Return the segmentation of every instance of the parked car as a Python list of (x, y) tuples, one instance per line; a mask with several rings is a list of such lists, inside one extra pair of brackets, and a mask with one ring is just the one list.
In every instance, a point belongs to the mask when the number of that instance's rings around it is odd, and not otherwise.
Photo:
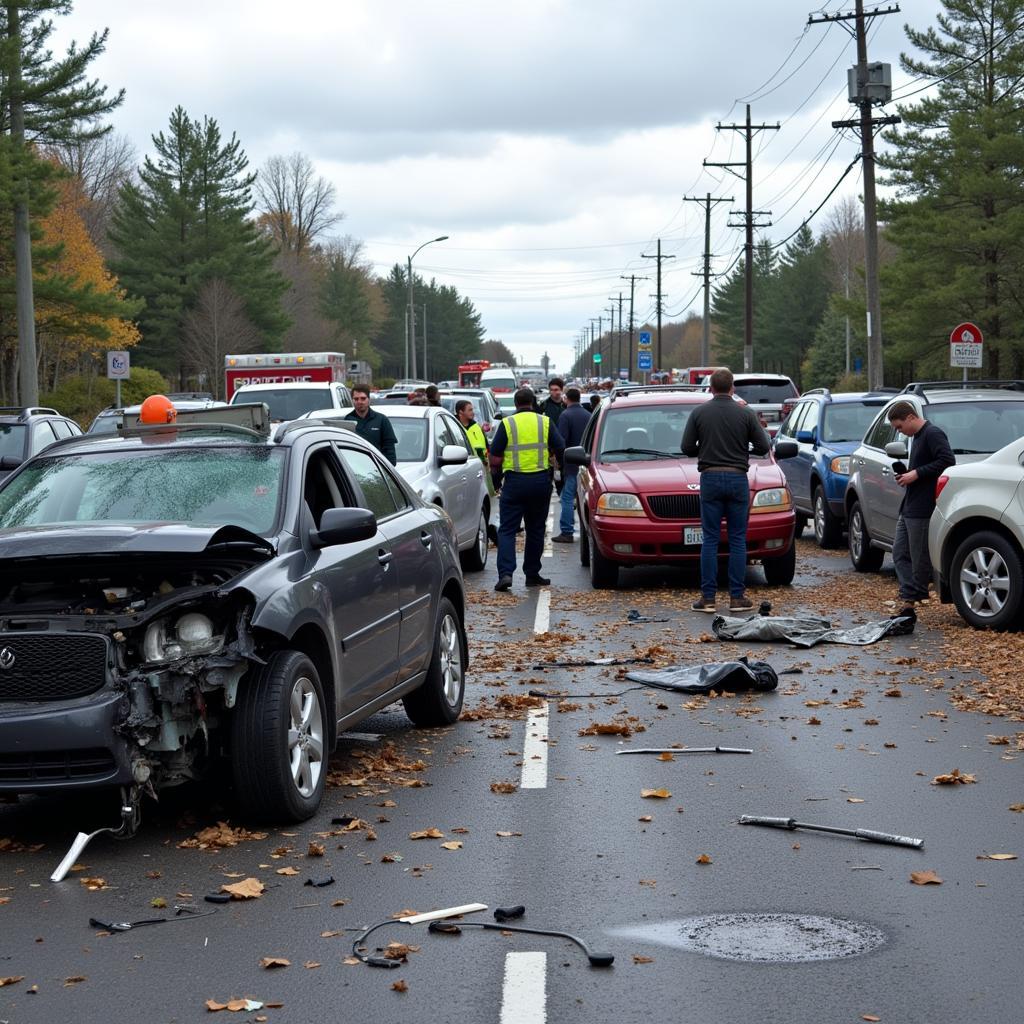
[(929, 547), (941, 602), (952, 602), (963, 619), (975, 628), (1020, 629), (1024, 622), (1024, 472), (1024, 438), (1017, 439), (984, 460), (948, 468), (938, 479), (936, 508), (929, 523)]
[(798, 536), (808, 521), (812, 524), (815, 539), (821, 548), (831, 548), (841, 544), (845, 525), (844, 497), (849, 476), (850, 456), (857, 447), (880, 408), (886, 404), (892, 393), (874, 392), (831, 393), (826, 387), (804, 392), (775, 434), (776, 441), (791, 441), (797, 443), (798, 455), (780, 463), (793, 497), (797, 517), (796, 530)]
[(77, 422), (60, 414), (54, 409), (46, 407), (0, 407), (0, 479), (4, 478), (25, 461), (55, 441), (82, 434), (81, 429)]
[[(580, 446), (566, 449), (566, 461), (580, 466), (577, 499), (581, 528), (580, 563), (589, 569), (594, 588), (615, 587), (621, 567), (658, 564), (699, 564), (702, 538), (697, 460), (683, 456), (680, 446), (685, 423), (692, 411), (712, 397), (686, 387), (662, 386), (615, 391), (600, 405), (587, 427)], [(749, 560), (762, 562), (768, 584), (787, 585), (795, 575), (794, 516), (789, 488), (775, 460), (795, 454), (794, 444), (779, 444), (774, 455), (752, 457), (748, 476), (751, 498), (747, 538)], [(723, 528), (721, 558), (728, 556), (727, 538)]]
[[(881, 567), (885, 551), (891, 551), (903, 492), (895, 481), (892, 466), (894, 460), (906, 460), (907, 446), (887, 419), (888, 409), (897, 401), (908, 401), (927, 419), (944, 430), (959, 464), (980, 461), (1024, 434), (1024, 384), (1014, 381), (915, 382), (886, 402), (851, 457), (851, 473), (844, 500), (848, 530), (848, 544), (851, 562), (857, 571), (874, 571)], [(886, 447), (898, 442), (898, 447), (888, 451)]]
[[(391, 421), (397, 440), (397, 470), (421, 500), (445, 510), (453, 521), (463, 568), (468, 571), (480, 571), (485, 568), (488, 554), (488, 524), (491, 512), (491, 501), (484, 467), (457, 418), (442, 407), (384, 405), (375, 407)], [(309, 418), (337, 416), (333, 409), (309, 413)]]
[(229, 762), (239, 807), (258, 817), (296, 822), (314, 814), (322, 799), (329, 754), (342, 731), (399, 698), (416, 725), (453, 723), (461, 711), (467, 653), (464, 620), (465, 599), (452, 521), (441, 510), (420, 500), (385, 460), (352, 431), (305, 420), (270, 430), (262, 405), (184, 414), (191, 422), (128, 429), (123, 435), (67, 438), (23, 464), (0, 488), (0, 642), (6, 671), (0, 672), (0, 793), (13, 793), (123, 786), (122, 802), (151, 787), (158, 789), (203, 776), (214, 762)]
[(243, 404), (261, 402), (268, 406), (273, 423), (295, 420), (311, 410), (329, 408), (349, 410), (354, 407), (350, 391), (345, 384), (338, 382), (292, 382), (242, 385), (236, 389), (231, 399), (231, 404)]
[[(790, 413), (799, 395), (799, 390), (789, 377), (781, 374), (759, 373), (734, 373), (734, 394), (751, 406), (758, 415), (769, 434), (774, 435), (782, 422)], [(702, 381), (702, 389), (710, 390), (709, 376)]]
[[(111, 406), (101, 411), (94, 419), (87, 432), (91, 434), (116, 433), (126, 422), (131, 426), (137, 425), (141, 404), (120, 408)], [(227, 403), (213, 399), (212, 395), (192, 392), (170, 393), (165, 395), (172, 403), (178, 412), (188, 412), (222, 406)]]

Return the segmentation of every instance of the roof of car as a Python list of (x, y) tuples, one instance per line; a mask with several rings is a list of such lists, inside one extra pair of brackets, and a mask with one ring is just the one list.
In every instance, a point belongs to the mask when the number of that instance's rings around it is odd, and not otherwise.
[(242, 385), (235, 389), (234, 393), (269, 390), (279, 390), (283, 388), (305, 390), (321, 389), (337, 384), (341, 386), (341, 382), (322, 381), (318, 382), (297, 382), (259, 383)]
[(659, 405), (667, 403), (680, 404), (701, 404), (711, 399), (712, 395), (708, 392), (701, 391), (690, 385), (649, 385), (634, 387), (618, 388), (607, 394), (602, 396), (602, 407), (629, 405)]
[(923, 404), (990, 401), (1024, 400), (1024, 381), (1014, 380), (979, 380), (977, 381), (925, 381), (909, 383), (896, 397), (903, 399), (916, 399)]
[(0, 421), (9, 422), (26, 422), (31, 418), (40, 416), (65, 418), (57, 410), (47, 407), (0, 407)]
[(806, 398), (817, 398), (826, 401), (839, 404), (853, 403), (868, 400), (872, 400), (884, 402), (894, 397), (897, 392), (896, 389), (888, 388), (874, 391), (856, 392), (832, 392), (827, 388), (814, 388), (804, 392), (799, 397), (800, 401)]
[(410, 405), (389, 405), (381, 407), (380, 411), (389, 417), (406, 418), (425, 418), (436, 412), (443, 412), (450, 416), (449, 411), (440, 406), (420, 405)]

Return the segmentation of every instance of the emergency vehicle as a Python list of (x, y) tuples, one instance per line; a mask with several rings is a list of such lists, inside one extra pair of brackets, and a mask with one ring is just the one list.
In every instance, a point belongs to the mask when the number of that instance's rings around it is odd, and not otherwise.
[(345, 354), (337, 352), (307, 352), (303, 353), (266, 353), (229, 355), (225, 356), (225, 399), (230, 402), (236, 389), (248, 384), (331, 383), (345, 383), (348, 367)]
[(458, 385), (460, 388), (469, 387), (480, 387), (480, 379), (483, 371), (490, 368), (491, 364), (488, 360), (471, 360), (459, 365), (458, 370)]

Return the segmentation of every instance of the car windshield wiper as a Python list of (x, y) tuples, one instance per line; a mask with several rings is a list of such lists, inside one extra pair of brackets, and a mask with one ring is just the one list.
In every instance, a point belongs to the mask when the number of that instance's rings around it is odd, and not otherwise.
[(602, 458), (609, 455), (626, 454), (637, 454), (650, 456), (658, 458), (676, 458), (674, 454), (652, 449), (632, 447), (624, 448), (606, 450), (601, 452)]
[(954, 448), (953, 451), (954, 455), (975, 454), (982, 454), (987, 455), (992, 454), (991, 452), (962, 448)]

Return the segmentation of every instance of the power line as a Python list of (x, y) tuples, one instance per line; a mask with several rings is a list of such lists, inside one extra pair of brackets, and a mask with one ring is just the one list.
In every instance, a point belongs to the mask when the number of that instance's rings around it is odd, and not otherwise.
[(777, 249), (784, 245), (796, 235), (803, 227), (807, 226), (810, 222), (822, 208), (835, 192), (839, 186), (849, 173), (851, 169), (861, 161), (862, 154), (858, 153), (844, 171), (838, 180), (826, 196), (812, 212), (790, 235), (778, 242), (772, 244), (772, 249)]

